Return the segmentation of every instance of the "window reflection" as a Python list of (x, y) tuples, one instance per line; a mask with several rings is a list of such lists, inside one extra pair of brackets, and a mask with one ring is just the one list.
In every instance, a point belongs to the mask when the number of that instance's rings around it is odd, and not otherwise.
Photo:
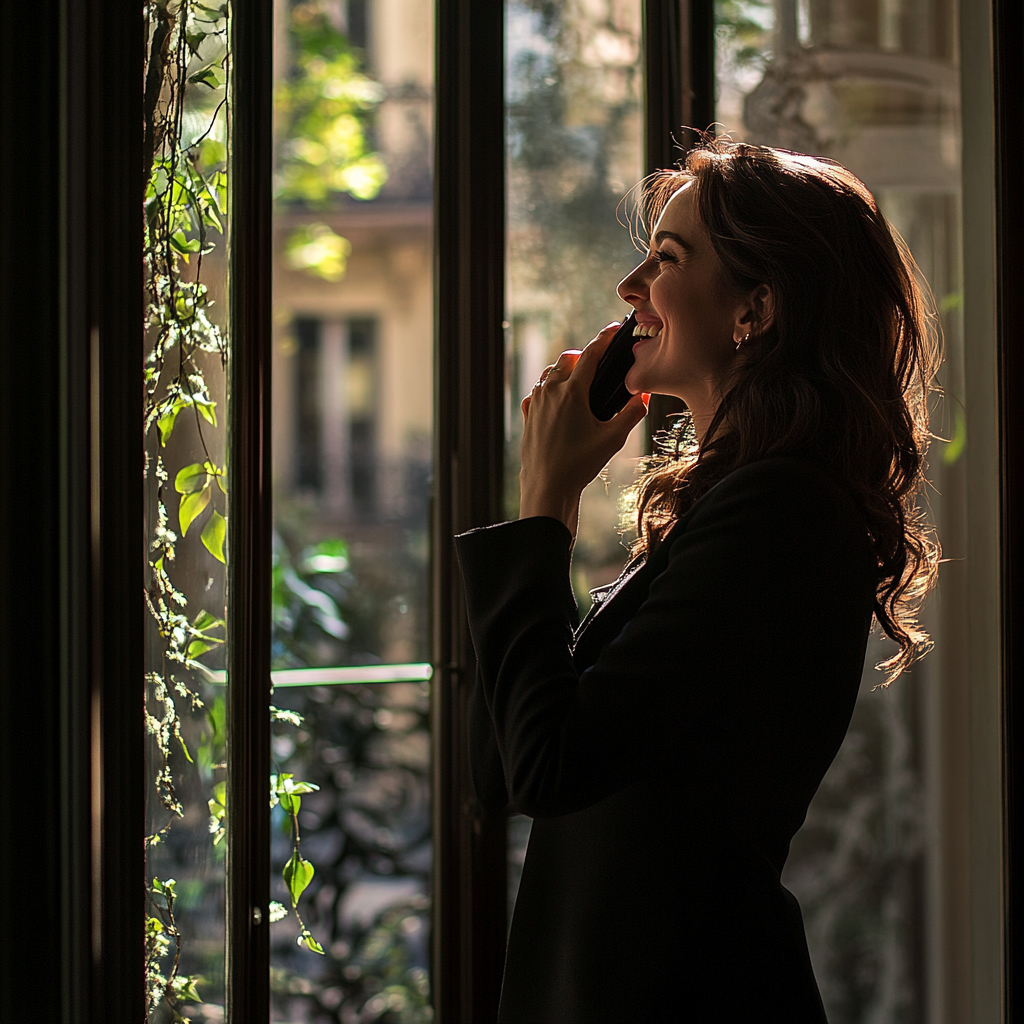
[(289, 912), (271, 927), (274, 1021), (427, 1021), (430, 1017), (428, 973), (430, 834), (426, 575), (432, 415), (432, 3), (428, 0), (275, 0), (278, 186), (275, 220), (274, 477), (275, 527), (274, 610), (274, 771), (308, 784), (297, 815), (301, 854), (315, 869), (297, 911), (324, 953), (297, 944), (301, 928), (281, 872), (294, 850), (293, 822), (283, 803), (273, 809), (272, 898)]
[[(718, 120), (734, 138), (832, 157), (849, 166), (873, 191), (887, 217), (903, 235), (937, 298), (947, 348), (942, 383), (948, 396), (932, 427), (953, 442), (932, 448), (930, 503), (947, 558), (964, 556), (963, 413), (958, 413), (963, 377), (960, 256), (959, 78), (955, 54), (956, 6), (946, 0), (718, 0), (717, 13)], [(942, 816), (945, 753), (933, 745), (946, 709), (945, 686), (958, 686), (953, 669), (962, 647), (963, 607), (955, 567), (945, 566), (929, 614), (936, 650), (889, 690), (873, 690), (881, 678), (871, 667), (887, 654), (881, 639), (871, 638), (861, 697), (846, 741), (811, 806), (804, 829), (795, 837), (784, 880), (801, 901), (816, 973), (830, 1021), (840, 1023), (941, 1020), (950, 967), (957, 970), (944, 923), (949, 892), (942, 868), (956, 853), (947, 846), (951, 829)]]

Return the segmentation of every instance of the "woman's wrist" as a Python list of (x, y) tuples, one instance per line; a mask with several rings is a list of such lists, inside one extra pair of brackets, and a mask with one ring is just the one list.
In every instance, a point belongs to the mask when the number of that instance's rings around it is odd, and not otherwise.
[(521, 490), (519, 517), (521, 519), (537, 516), (544, 516), (556, 519), (565, 524), (574, 538), (577, 530), (579, 514), (580, 496), (541, 491), (525, 488)]

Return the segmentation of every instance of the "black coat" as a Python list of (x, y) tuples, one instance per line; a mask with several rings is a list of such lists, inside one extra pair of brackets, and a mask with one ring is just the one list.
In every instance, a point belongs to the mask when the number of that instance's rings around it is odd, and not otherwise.
[(499, 1020), (516, 1024), (582, 1024), (677, 1021), (698, 1024), (811, 1024), (826, 1020), (809, 962), (799, 905), (779, 881), (791, 839), (845, 735), (857, 694), (871, 618), (876, 573), (864, 522), (852, 500), (827, 472), (802, 458), (776, 458), (741, 467), (713, 488), (681, 519), (647, 562), (631, 564), (573, 634), (577, 613), (569, 579), (571, 534), (558, 520), (539, 516), (466, 533), (457, 540), (479, 673), (472, 720), (474, 781), (481, 801), (492, 810), (509, 805), (534, 821), (509, 940)]

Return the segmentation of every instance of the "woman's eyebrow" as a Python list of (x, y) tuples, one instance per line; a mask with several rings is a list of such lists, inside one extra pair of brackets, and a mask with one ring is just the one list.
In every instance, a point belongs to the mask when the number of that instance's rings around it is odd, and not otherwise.
[(654, 242), (660, 245), (664, 240), (668, 239), (672, 240), (686, 250), (692, 250), (692, 246), (678, 234), (674, 232), (662, 230), (657, 232), (654, 237)]

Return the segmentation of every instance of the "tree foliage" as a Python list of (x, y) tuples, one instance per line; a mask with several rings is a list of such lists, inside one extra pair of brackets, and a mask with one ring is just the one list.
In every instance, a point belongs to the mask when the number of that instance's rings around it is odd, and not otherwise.
[(383, 161), (370, 147), (366, 129), (369, 116), (385, 95), (381, 85), (360, 72), (358, 57), (343, 33), (333, 24), (323, 4), (309, 0), (291, 7), (290, 37), (293, 65), (290, 73), (279, 82), (276, 93), (279, 146), (277, 199), (321, 207), (337, 194), (347, 193), (362, 201), (376, 197), (388, 175)]

